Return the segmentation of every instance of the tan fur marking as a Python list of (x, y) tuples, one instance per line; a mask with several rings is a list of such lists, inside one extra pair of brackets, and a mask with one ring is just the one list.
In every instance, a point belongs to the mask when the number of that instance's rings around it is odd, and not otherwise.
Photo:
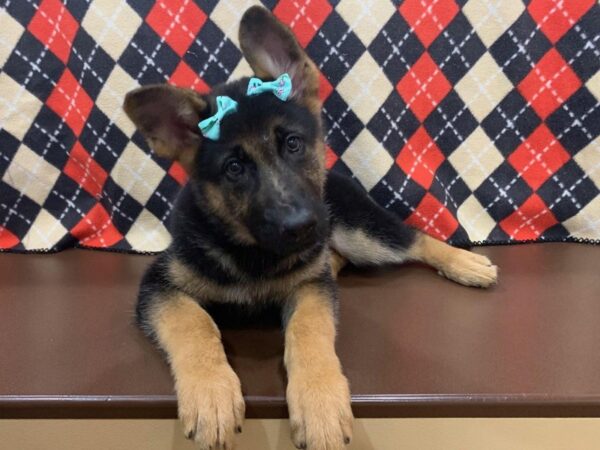
[[(192, 355), (207, 363), (225, 363), (225, 358), (220, 341), (221, 337), (219, 330), (210, 317), (195, 301), (182, 294), (174, 294), (164, 301), (158, 304), (157, 308), (151, 313), (151, 321), (165, 350), (169, 355), (171, 362), (177, 364), (180, 359), (186, 360)], [(197, 358), (189, 358), (193, 361)]]
[(411, 259), (423, 262), (437, 269), (439, 274), (466, 286), (489, 287), (497, 282), (497, 266), (493, 265), (487, 257), (465, 250), (453, 247), (443, 242), (433, 238), (423, 233), (418, 232), (416, 240), (409, 250), (409, 255)]
[(315, 169), (310, 171), (312, 172), (309, 175), (315, 182), (319, 187), (320, 191), (320, 195), (323, 196), (327, 172), (325, 165), (325, 155), (326, 151), (322, 136), (319, 135), (314, 153), (315, 163), (314, 165)]
[(335, 351), (335, 326), (331, 302), (327, 295), (314, 285), (307, 285), (300, 288), (296, 294), (296, 304), (286, 328), (284, 361), (288, 372), (287, 398), (292, 432), (292, 440), (297, 447), (305, 446), (310, 449), (319, 450), (341, 450), (350, 439), (352, 434), (352, 412), (350, 406), (350, 393), (347, 380), (342, 372), (340, 363)]
[[(256, 240), (244, 224), (240, 222), (233, 217), (229, 208), (226, 203), (221, 190), (216, 186), (212, 184), (206, 183), (204, 187), (205, 192), (205, 196), (208, 202), (208, 207), (213, 214), (230, 226), (234, 234), (234, 236), (238, 241), (240, 243), (251, 245), (256, 244)], [(239, 205), (240, 209), (243, 205)]]
[(351, 262), (357, 264), (362, 264), (366, 263), (382, 265), (387, 264), (398, 264), (406, 261), (407, 257), (406, 251), (392, 248), (386, 245), (376, 238), (367, 234), (363, 229), (347, 227), (340, 225), (336, 225), (333, 230), (331, 241), (331, 247), (338, 251)]
[(178, 400), (178, 410), (186, 435), (195, 439), (202, 449), (215, 448), (233, 448), (235, 431), (240, 427), (243, 420), (245, 408), (239, 380), (227, 362), (218, 328), (208, 314), (195, 301), (183, 294), (173, 294), (157, 303), (157, 307), (152, 311), (150, 319), (161, 346), (167, 353), (174, 379)]
[[(235, 141), (237, 145), (241, 146), (257, 165), (269, 167), (278, 159), (278, 144), (275, 130), (281, 127), (286, 127), (290, 125), (280, 117), (273, 117), (265, 125), (264, 133), (259, 136), (255, 134), (246, 135), (239, 138)], [(314, 186), (318, 189), (320, 194), (322, 194), (326, 176), (325, 161), (325, 147), (322, 135), (319, 133), (314, 144), (310, 142), (306, 143), (307, 147), (307, 152), (311, 158), (311, 164), (309, 168), (303, 172), (303, 177), (309, 178)], [(275, 184), (282, 184), (279, 180), (269, 177), (271, 182)], [(315, 114), (315, 118), (319, 124), (321, 120), (320, 114)]]
[(195, 156), (196, 150), (192, 148), (188, 148), (179, 150), (175, 149), (166, 142), (156, 138), (148, 137), (147, 140), (150, 146), (158, 156), (165, 158), (179, 161), (179, 162), (188, 174), (192, 174), (193, 170), (193, 163)]
[(240, 146), (250, 157), (256, 164), (266, 164), (273, 160), (277, 152), (277, 139), (274, 130), (283, 123), (280, 117), (270, 117), (269, 120), (264, 119), (264, 129), (258, 134), (253, 130), (246, 130), (243, 134), (239, 132), (232, 145)]
[(341, 270), (349, 261), (335, 250), (331, 250), (331, 257), (330, 264), (332, 272), (333, 277), (336, 278)]
[[(216, 283), (211, 279), (203, 276), (192, 269), (179, 260), (171, 260), (169, 264), (169, 274), (174, 284), (186, 292), (198, 298), (228, 302), (240, 303), (270, 299), (280, 299), (284, 301), (293, 293), (297, 286), (306, 280), (318, 276), (324, 269), (329, 257), (329, 251), (325, 250), (313, 262), (302, 269), (287, 275), (255, 281), (240, 282), (229, 286), (224, 286)], [(231, 266), (233, 273), (237, 271), (235, 267)]]

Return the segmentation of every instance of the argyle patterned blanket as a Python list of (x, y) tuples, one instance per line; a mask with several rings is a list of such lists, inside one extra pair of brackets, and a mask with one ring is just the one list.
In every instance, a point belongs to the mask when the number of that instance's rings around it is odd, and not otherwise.
[[(423, 231), (456, 244), (538, 241), (600, 241), (600, 6), (593, 0), (263, 0), (264, 5), (291, 27), (322, 73), (320, 94), (324, 102), (328, 167), (354, 176), (376, 201)], [(142, 84), (166, 82), (207, 92), (211, 85), (251, 73), (238, 48), (237, 32), (240, 16), (252, 2), (235, 0), (2, 0), (0, 15), (0, 249), (11, 251), (52, 251), (76, 246), (138, 252), (157, 252), (169, 245), (167, 223), (175, 195), (187, 178), (179, 166), (155, 157), (120, 108), (126, 92)]]

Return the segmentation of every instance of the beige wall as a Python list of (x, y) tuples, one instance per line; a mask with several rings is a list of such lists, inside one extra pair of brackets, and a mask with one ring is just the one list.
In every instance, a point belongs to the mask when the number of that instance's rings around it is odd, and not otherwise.
[[(600, 419), (362, 419), (355, 422), (355, 440), (348, 450), (595, 450), (600, 449)], [(183, 438), (179, 425), (176, 420), (0, 420), (0, 449), (5, 450), (191, 450), (195, 447)], [(238, 440), (238, 450), (294, 450), (289, 440), (289, 428), (286, 420), (246, 420), (243, 433)]]

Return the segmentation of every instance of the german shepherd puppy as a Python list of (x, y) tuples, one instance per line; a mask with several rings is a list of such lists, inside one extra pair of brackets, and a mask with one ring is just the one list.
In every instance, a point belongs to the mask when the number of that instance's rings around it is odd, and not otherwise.
[[(139, 325), (166, 354), (175, 380), (179, 414), (187, 436), (196, 440), (202, 449), (232, 449), (236, 432), (240, 432), (245, 409), (240, 382), (227, 361), (219, 330), (208, 311), (212, 304), (244, 305), (250, 310), (269, 304), (280, 305), (285, 335), (285, 364), (288, 376), (287, 398), (293, 442), (297, 447), (313, 450), (338, 450), (351, 441), (352, 418), (349, 387), (334, 348), (337, 306), (335, 277), (346, 260), (361, 267), (417, 260), (433, 267), (448, 278), (464, 285), (486, 287), (496, 282), (497, 268), (485, 257), (447, 245), (403, 224), (396, 216), (375, 204), (352, 179), (326, 171), (324, 164), (325, 151), (318, 86), (318, 71), (289, 30), (263, 7), (253, 7), (246, 11), (240, 23), (239, 37), (242, 51), (257, 77), (270, 81), (287, 72), (293, 82), (289, 101), (281, 101), (270, 92), (247, 97), (248, 77), (221, 85), (206, 95), (167, 85), (145, 86), (127, 94), (124, 109), (157, 154), (180, 162), (189, 175), (189, 182), (179, 195), (173, 214), (171, 228), (173, 239), (170, 247), (153, 262), (142, 280), (136, 312)], [(216, 95), (226, 95), (238, 102), (238, 110), (223, 119), (218, 140), (203, 139), (197, 123), (215, 113)]]

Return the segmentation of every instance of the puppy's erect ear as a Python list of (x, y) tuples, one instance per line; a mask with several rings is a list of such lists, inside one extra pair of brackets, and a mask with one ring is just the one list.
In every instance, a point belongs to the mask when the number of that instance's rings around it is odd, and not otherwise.
[(205, 99), (193, 90), (179, 88), (166, 84), (144, 86), (128, 93), (125, 99), (124, 110), (148, 142), (157, 155), (179, 161), (186, 171), (190, 173), (192, 169), (194, 157), (200, 146), (202, 139), (198, 124), (207, 114), (209, 107)]
[(241, 20), (239, 32), (239, 40), (244, 56), (257, 76), (261, 78), (276, 78), (284, 73), (288, 73), (292, 80), (292, 90), (291, 97), (299, 100), (318, 114), (321, 104), (318, 96), (319, 82), (319, 71), (304, 51), (289, 28), (280, 22), (265, 8), (258, 6), (253, 6), (246, 11)]

